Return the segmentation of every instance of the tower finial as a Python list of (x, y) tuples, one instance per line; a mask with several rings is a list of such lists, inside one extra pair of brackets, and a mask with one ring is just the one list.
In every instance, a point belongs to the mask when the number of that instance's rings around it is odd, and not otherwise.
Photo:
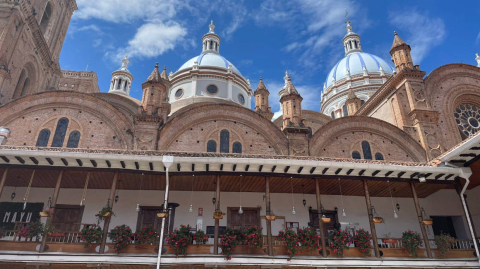
[(476, 58), (475, 59), (477, 62), (477, 67), (480, 67), (480, 57), (478, 53), (476, 53)]
[(124, 59), (122, 61), (122, 65), (120, 69), (120, 70), (127, 71), (128, 71), (128, 66), (129, 62), (128, 58), (128, 54), (126, 54)]
[(210, 33), (214, 33), (215, 25), (213, 24), (213, 20), (211, 20), (211, 24), (209, 26), (209, 31)]

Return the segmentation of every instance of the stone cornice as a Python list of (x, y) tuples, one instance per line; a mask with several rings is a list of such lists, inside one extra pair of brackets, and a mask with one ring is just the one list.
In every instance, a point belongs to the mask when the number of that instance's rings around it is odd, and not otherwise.
[(397, 89), (396, 87), (403, 79), (408, 78), (415, 78), (422, 79), (425, 75), (424, 71), (408, 69), (404, 69), (395, 75), (390, 77), (377, 91), (355, 114), (355, 115), (359, 116), (363, 115), (367, 115), (383, 101), (393, 92)]

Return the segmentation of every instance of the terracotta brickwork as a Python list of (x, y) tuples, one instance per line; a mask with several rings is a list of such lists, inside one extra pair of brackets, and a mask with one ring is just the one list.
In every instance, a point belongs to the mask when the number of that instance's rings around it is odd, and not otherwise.
[[(271, 155), (310, 156), (340, 158), (370, 158), (388, 161), (421, 162), (432, 159), (453, 147), (468, 136), (467, 131), (460, 129), (455, 114), (460, 106), (469, 105), (466, 109), (477, 109), (480, 116), (480, 69), (471, 65), (451, 64), (436, 69), (425, 78), (425, 72), (413, 63), (408, 45), (396, 34), (391, 51), (397, 70), (365, 104), (350, 90), (347, 102), (348, 116), (338, 119), (333, 119), (316, 111), (302, 110), (302, 97), (293, 84), (289, 75), (285, 75), (285, 86), (281, 89), (267, 89), (261, 80), (254, 94), (256, 109), (248, 109), (251, 91), (249, 81), (233, 73), (232, 65), (226, 68), (219, 67), (205, 71), (196, 64), (191, 71), (186, 69), (176, 75), (167, 75), (166, 68), (161, 73), (157, 65), (142, 86), (144, 93), (141, 101), (131, 97), (126, 93), (100, 93), (95, 72), (62, 71), (57, 61), (72, 14), (76, 8), (75, 0), (38, 0), (33, 2), (23, 1), (16, 7), (0, 6), (0, 29), (6, 33), (0, 37), (0, 126), (8, 127), (12, 133), (6, 146), (35, 146), (43, 129), (51, 132), (44, 144), (51, 147), (61, 118), (68, 119), (63, 142), (59, 147), (67, 147), (69, 136), (77, 132), (80, 136), (77, 148), (184, 152), (201, 153), (205, 152)], [(207, 80), (214, 70), (216, 78), (228, 80), (233, 77), (242, 81), (242, 87), (250, 89), (241, 103), (232, 85), (219, 90), (232, 96), (225, 98), (200, 96), (178, 101), (172, 110), (172, 86), (192, 72)], [(279, 93), (283, 114), (272, 122), (273, 114), (268, 100), (270, 94)], [(45, 11), (49, 20), (44, 20)]]

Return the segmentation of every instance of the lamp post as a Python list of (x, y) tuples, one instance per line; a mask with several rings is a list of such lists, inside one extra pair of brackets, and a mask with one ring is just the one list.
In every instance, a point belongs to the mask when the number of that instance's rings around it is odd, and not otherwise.
[[(166, 185), (165, 194), (164, 204), (164, 209), (165, 211), (168, 206), (169, 184), (169, 167), (173, 164), (174, 160), (174, 156), (163, 156), (163, 160), (162, 161), (166, 169)], [(159, 248), (157, 262), (157, 269), (160, 269), (163, 244), (163, 240), (165, 224), (165, 216), (162, 220), (161, 230)]]

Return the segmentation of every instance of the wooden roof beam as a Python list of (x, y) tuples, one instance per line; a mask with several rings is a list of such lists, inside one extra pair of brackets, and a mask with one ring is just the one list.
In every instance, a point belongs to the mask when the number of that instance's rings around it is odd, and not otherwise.
[(92, 160), (92, 158), (90, 161), (92, 165), (96, 168), (98, 165), (96, 160)]
[(105, 160), (106, 163), (109, 168), (111, 168), (111, 162), (109, 160)]
[(19, 156), (15, 156), (15, 157), (20, 163), (25, 164), (25, 160), (21, 157)]
[(80, 159), (76, 159), (76, 161), (78, 164), (78, 165), (82, 167), (83, 165), (83, 161)]
[(126, 165), (124, 161), (120, 161), (120, 163), (123, 169), (124, 168), (125, 170), (126, 166)]
[(68, 166), (69, 165), (67, 160), (65, 158), (61, 158), (61, 160), (65, 166)]
[(299, 167), (299, 169), (297, 171), (298, 174), (300, 174), (303, 169), (303, 166)]
[(52, 159), (47, 157), (46, 159), (45, 157), (46, 160), (50, 165), (54, 165), (54, 163)]
[(39, 164), (39, 161), (34, 157), (29, 157), (32, 162), (37, 165)]
[(1, 159), (7, 163), (11, 162), (10, 161), (6, 156), (0, 156)]
[(310, 174), (314, 174), (313, 173), (316, 169), (316, 167), (312, 167), (310, 171)]

